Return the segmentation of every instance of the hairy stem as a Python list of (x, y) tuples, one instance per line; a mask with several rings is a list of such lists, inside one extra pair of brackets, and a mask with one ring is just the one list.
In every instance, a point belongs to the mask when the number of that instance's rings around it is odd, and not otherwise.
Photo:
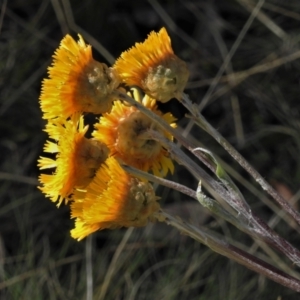
[(206, 231), (205, 229), (197, 228), (166, 213), (162, 211), (153, 216), (158, 220), (176, 228), (182, 233), (187, 235), (199, 242), (207, 246), (214, 251), (230, 259), (235, 261), (244, 266), (260, 274), (261, 274), (274, 281), (295, 291), (300, 292), (300, 281), (267, 263), (234, 246), (223, 240), (221, 240), (213, 236), (211, 232)]
[[(235, 193), (230, 190), (228, 190), (221, 184), (215, 180), (189, 157), (176, 145), (167, 139), (161, 136), (161, 134), (153, 130), (149, 130), (149, 134), (152, 139), (157, 140), (166, 148), (178, 163), (183, 165), (200, 181), (204, 181), (210, 188), (221, 196), (231, 207), (235, 209), (240, 217), (240, 226), (237, 227), (242, 230), (246, 228), (245, 232), (256, 238), (259, 238), (278, 250), (289, 258), (294, 263), (299, 266), (300, 264), (300, 252), (284, 239), (282, 238), (276, 233), (262, 220), (253, 214), (248, 204)], [(127, 95), (119, 91), (114, 91), (115, 95), (119, 98), (127, 102), (131, 105), (137, 108), (164, 129), (171, 133), (175, 138), (194, 154), (195, 146), (190, 143), (187, 139), (183, 137), (173, 128), (168, 124), (159, 116), (155, 114), (140, 103)], [(215, 170), (215, 164), (208, 160), (205, 161)], [(197, 111), (193, 110), (193, 106), (189, 106), (190, 110), (197, 115)], [(184, 96), (183, 102), (187, 101), (186, 96)], [(243, 218), (246, 222), (241, 223)], [(213, 128), (207, 123), (209, 127)]]
[(192, 104), (190, 100), (185, 93), (183, 97), (182, 103), (190, 112), (193, 116), (193, 119), (196, 124), (207, 132), (241, 165), (260, 185), (282, 208), (294, 218), (300, 226), (300, 213), (297, 211), (281, 196), (246, 160), (221, 134), (208, 123), (204, 117)]
[(199, 181), (203, 180), (227, 202), (237, 213), (236, 215), (232, 217), (224, 213), (219, 204), (217, 206), (217, 201), (209, 201), (205, 207), (211, 210), (211, 213), (218, 214), (231, 223), (246, 233), (265, 242), (282, 253), (298, 266), (300, 266), (300, 251), (293, 246), (269, 227), (265, 222), (254, 214), (244, 199), (239, 198), (239, 194), (226, 189), (225, 187), (215, 180), (200, 167), (193, 162), (178, 146), (162, 136), (161, 134), (153, 130), (149, 130), (150, 137), (160, 142), (171, 154), (174, 159), (187, 168)]

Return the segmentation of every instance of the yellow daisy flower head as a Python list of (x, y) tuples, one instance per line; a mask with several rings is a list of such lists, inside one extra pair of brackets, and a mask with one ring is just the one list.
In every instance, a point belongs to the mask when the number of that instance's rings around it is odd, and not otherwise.
[(143, 89), (146, 94), (162, 102), (166, 102), (173, 98), (181, 99), (183, 91), (188, 80), (189, 72), (185, 62), (178, 58), (174, 53), (171, 46), (171, 40), (165, 28), (163, 28), (157, 33), (153, 31), (143, 43), (136, 43), (135, 46), (127, 51), (123, 52), (113, 67), (121, 77), (122, 81), (128, 85), (132, 86), (136, 85)]
[(50, 131), (50, 137), (58, 140), (57, 142), (47, 141), (44, 148), (44, 152), (56, 154), (56, 158), (41, 157), (38, 161), (38, 165), (41, 170), (52, 168), (56, 168), (53, 174), (41, 174), (39, 180), (42, 185), (39, 189), (54, 202), (58, 201), (59, 206), (64, 199), (67, 203), (75, 188), (84, 188), (89, 184), (98, 169), (108, 156), (109, 149), (102, 143), (93, 139), (84, 138), (89, 126), (84, 127), (82, 115), (76, 124), (71, 120), (67, 121), (63, 124), (49, 124), (46, 130)]
[[(172, 136), (161, 128), (154, 122), (133, 106), (128, 106), (119, 101), (115, 101), (112, 111), (103, 115), (95, 126), (95, 130), (92, 135), (98, 140), (106, 144), (110, 150), (110, 154), (114, 156), (121, 161), (144, 171), (152, 171), (154, 175), (165, 177), (169, 170), (173, 173), (174, 166), (167, 150), (158, 142), (149, 138), (146, 133), (149, 129), (157, 131), (172, 141)], [(172, 126), (175, 127), (174, 118), (171, 113), (162, 114), (157, 108), (155, 100), (146, 95), (140, 102), (146, 107), (159, 115)]]
[(71, 236), (76, 239), (80, 240), (92, 233), (98, 230), (106, 229), (113, 229), (123, 227), (138, 227), (145, 226), (151, 218), (151, 215), (159, 209), (158, 199), (155, 195), (152, 185), (147, 182), (143, 182), (125, 172), (120, 166), (116, 159), (110, 157), (102, 164), (93, 180), (86, 189), (86, 191), (79, 191), (74, 194), (73, 201), (71, 205), (71, 214), (72, 218), (76, 218), (75, 223), (75, 227), (71, 232)]
[(67, 118), (76, 112), (90, 112), (96, 114), (106, 112), (111, 110), (113, 98), (112, 93), (114, 89), (118, 87), (119, 83), (118, 77), (112, 68), (108, 68), (105, 64), (95, 61), (92, 56), (92, 50), (90, 45), (86, 45), (80, 34), (78, 43), (69, 35), (66, 35), (62, 41), (59, 48), (55, 51), (53, 64), (48, 69), (49, 79), (44, 79), (42, 85), (42, 91), (40, 97), (40, 103), (45, 119)]

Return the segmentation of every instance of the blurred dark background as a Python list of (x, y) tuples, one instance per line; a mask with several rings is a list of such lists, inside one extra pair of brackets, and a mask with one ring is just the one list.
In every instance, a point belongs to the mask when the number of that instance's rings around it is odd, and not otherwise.
[[(170, 0), (129, 1), (115, 0), (41, 0), (0, 0), (0, 155), (0, 290), (2, 299), (86, 299), (85, 241), (78, 242), (71, 239), (69, 231), (73, 226), (67, 205), (58, 209), (40, 193), (37, 187), (38, 168), (36, 162), (42, 151), (46, 136), (38, 100), (42, 81), (52, 60), (51, 56), (67, 32), (77, 39), (77, 33), (81, 33), (84, 39), (93, 46), (93, 54), (96, 59), (109, 65), (124, 51), (138, 42), (142, 42), (152, 30), (158, 31), (164, 25), (169, 33), (175, 53), (188, 63), (190, 78), (186, 91), (194, 102), (198, 104), (204, 115), (257, 169), (287, 200), (291, 199), (296, 207), (299, 198), (300, 164), (300, 107), (299, 103), (300, 55), (300, 2), (296, 0), (285, 1), (273, 0), (258, 1), (250, 0), (200, 1)], [(134, 230), (115, 265), (110, 264), (126, 230), (102, 231), (93, 235), (94, 299), (100, 299), (103, 281), (109, 283), (104, 299), (298, 299), (293, 292), (237, 265), (184, 237), (165, 226), (151, 225), (143, 229)], [(282, 215), (277, 207), (215, 141), (200, 129), (190, 125), (182, 105), (175, 100), (159, 106), (164, 111), (171, 111), (178, 119), (178, 126), (181, 131), (215, 153), (239, 186), (254, 210), (294, 244), (299, 246), (299, 238), (292, 222)], [(238, 240), (237, 245), (262, 258), (275, 260), (289, 274), (295, 271), (293, 266), (275, 253), (263, 250), (253, 241), (222, 221), (214, 219), (188, 198), (159, 186), (157, 192), (162, 198), (162, 205), (194, 223), (203, 224), (229, 239)], [(196, 189), (197, 183), (182, 167), (177, 165), (175, 175), (168, 178)], [(107, 277), (108, 268), (113, 268), (113, 277)]]

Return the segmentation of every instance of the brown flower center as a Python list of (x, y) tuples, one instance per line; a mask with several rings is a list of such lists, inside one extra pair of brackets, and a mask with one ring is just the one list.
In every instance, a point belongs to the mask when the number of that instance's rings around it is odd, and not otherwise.
[(100, 165), (105, 161), (108, 156), (109, 151), (106, 145), (98, 141), (92, 139), (88, 139), (83, 136), (76, 146), (76, 150), (75, 177), (76, 175), (75, 186), (83, 188), (87, 186), (93, 178)]
[(78, 78), (74, 97), (80, 106), (83, 107), (83, 111), (90, 112), (97, 114), (107, 112), (111, 110), (113, 98), (111, 94), (115, 88), (119, 85), (118, 77), (113, 69), (109, 68), (104, 64), (96, 61), (92, 59), (84, 68)]
[(161, 146), (158, 142), (148, 138), (145, 135), (149, 129), (160, 131), (157, 125), (154, 124), (150, 119), (140, 112), (138, 111), (132, 113), (127, 117), (120, 121), (118, 128), (118, 136), (117, 140), (116, 145), (117, 150), (124, 155), (132, 156), (136, 159), (144, 160), (150, 160), (154, 158), (159, 154), (161, 150)]

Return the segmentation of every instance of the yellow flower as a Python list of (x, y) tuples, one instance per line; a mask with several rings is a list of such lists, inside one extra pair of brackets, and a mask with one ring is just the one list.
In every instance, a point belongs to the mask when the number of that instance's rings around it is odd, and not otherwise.
[[(151, 129), (159, 132), (172, 141), (172, 137), (168, 132), (164, 131), (154, 122), (133, 106), (127, 106), (120, 101), (115, 101), (112, 111), (103, 115), (95, 126), (95, 130), (92, 135), (98, 140), (106, 144), (110, 150), (110, 154), (125, 163), (144, 171), (152, 170), (153, 175), (165, 177), (169, 169), (173, 174), (174, 168), (173, 163), (166, 149), (164, 149), (160, 143), (147, 137), (147, 130)], [(175, 127), (175, 119), (171, 113), (162, 114), (157, 108), (155, 100), (146, 95), (143, 100), (135, 99), (138, 101), (158, 115), (159, 115), (172, 126)]]
[(167, 102), (172, 98), (176, 98), (180, 100), (189, 76), (189, 72), (185, 62), (178, 58), (174, 53), (171, 46), (171, 41), (165, 28), (163, 28), (157, 33), (151, 32), (145, 42), (141, 43), (136, 43), (134, 47), (122, 53), (120, 57), (116, 62), (113, 68), (117, 71), (124, 83), (131, 86), (135, 85), (141, 88), (150, 96), (162, 102)]
[(58, 143), (47, 141), (44, 148), (44, 152), (56, 154), (56, 159), (45, 157), (41, 157), (38, 161), (38, 165), (41, 170), (52, 168), (57, 168), (53, 174), (41, 174), (39, 180), (42, 185), (39, 189), (54, 202), (58, 201), (59, 206), (64, 198), (67, 203), (75, 188), (84, 188), (89, 184), (102, 162), (104, 162), (108, 155), (108, 148), (100, 142), (95, 140), (85, 138), (85, 134), (88, 130), (88, 126), (84, 127), (82, 115), (76, 123), (72, 120), (67, 121), (63, 124), (53, 124), (49, 123), (46, 130), (49, 132), (51, 138), (58, 140)]
[(52, 119), (59, 118), (66, 119), (77, 112), (91, 112), (95, 114), (99, 114), (105, 112), (110, 111), (113, 99), (112, 92), (119, 84), (115, 71), (104, 64), (98, 62), (93, 59), (91, 45), (86, 45), (80, 34), (78, 43), (69, 35), (66, 35), (62, 41), (59, 48), (55, 51), (53, 64), (48, 69), (49, 79), (44, 79), (42, 86), (42, 91), (40, 97), (40, 103), (45, 119)]
[(93, 180), (86, 189), (86, 191), (79, 191), (74, 194), (73, 201), (71, 205), (71, 210), (72, 218), (76, 218), (75, 225), (75, 229), (71, 230), (71, 236), (76, 239), (80, 240), (97, 230), (108, 228), (113, 229), (121, 227), (138, 227), (145, 226), (153, 213), (159, 209), (158, 199), (155, 195), (154, 191), (150, 183), (141, 181), (131, 176), (124, 171), (113, 157), (109, 157), (104, 164), (102, 164)]

